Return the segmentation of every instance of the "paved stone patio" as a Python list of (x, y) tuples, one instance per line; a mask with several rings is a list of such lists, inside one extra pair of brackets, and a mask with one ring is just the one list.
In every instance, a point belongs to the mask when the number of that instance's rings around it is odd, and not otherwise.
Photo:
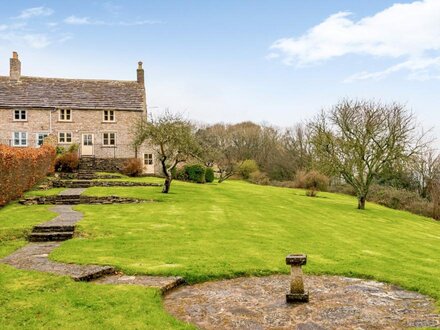
[(305, 276), (306, 290), (310, 291), (310, 302), (301, 304), (286, 304), (286, 293), (289, 288), (289, 277), (282, 275), (242, 278), (200, 284), (178, 288), (165, 296), (165, 309), (180, 320), (192, 323), (203, 329), (299, 329), (303, 330), (344, 329), (402, 329), (410, 327), (440, 327), (440, 315), (434, 313), (435, 307), (433, 300), (423, 295), (379, 282), (335, 276)]

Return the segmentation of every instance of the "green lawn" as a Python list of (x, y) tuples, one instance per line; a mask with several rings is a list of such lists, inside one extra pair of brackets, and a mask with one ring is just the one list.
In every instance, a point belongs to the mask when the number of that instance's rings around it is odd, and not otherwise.
[[(374, 278), (378, 280), (391, 282), (435, 297), (440, 308), (440, 223), (426, 218), (368, 203), (366, 211), (357, 211), (355, 199), (348, 196), (322, 193), (318, 198), (306, 197), (303, 191), (283, 188), (259, 186), (237, 181), (200, 185), (174, 181), (169, 195), (160, 194), (161, 187), (95, 187), (87, 189), (85, 194), (97, 196), (110, 195), (155, 199), (155, 203), (112, 205), (80, 205), (74, 207), (85, 214), (85, 218), (78, 224), (79, 236), (63, 243), (50, 257), (65, 262), (106, 264), (115, 266), (127, 273), (181, 275), (191, 282), (245, 275), (258, 275), (289, 272), (283, 258), (289, 253), (303, 252), (308, 254), (308, 263), (304, 270), (309, 273), (322, 273)], [(185, 327), (165, 314), (156, 291), (137, 287), (100, 286), (93, 284), (76, 283), (65, 278), (14, 270), (6, 266), (0, 266), (0, 324), (15, 327), (35, 328), (37, 324), (34, 319), (42, 320), (37, 326), (53, 328), (78, 327), (115, 328), (123, 326), (134, 328), (176, 328)], [(14, 204), (0, 210), (0, 237), (6, 237), (7, 242), (0, 252), (4, 255), (23, 244), (23, 237), (17, 236), (17, 244), (14, 234), (52, 217), (46, 206), (23, 206)]]
[(25, 193), (25, 197), (38, 196), (50, 196), (57, 195), (61, 192), (67, 189), (68, 188), (50, 188), (52, 189), (42, 190), (32, 190)]
[(119, 178), (103, 179), (96, 179), (93, 181), (120, 181), (137, 182), (156, 183), (162, 184), (164, 183), (164, 179), (159, 177), (154, 177), (150, 176), (146, 177), (130, 177), (121, 175)]
[[(161, 296), (157, 290), (136, 286), (99, 285), (91, 283), (78, 283), (68, 278), (43, 273), (22, 271), (6, 265), (0, 264), (0, 329), (7, 329), (161, 329), (194, 329), (174, 319), (165, 312), (162, 306)], [(49, 211), (50, 206), (22, 206), (14, 203), (0, 209), (0, 259), (27, 243), (25, 239), (27, 234), (34, 225), (52, 219), (56, 214)]]
[(33, 226), (42, 222), (48, 221), (55, 217), (57, 214), (49, 211), (50, 206), (31, 206), (25, 207), (16, 203), (12, 203), (0, 209), (0, 258), (9, 254), (20, 247), (21, 247), (27, 243), (26, 238), (27, 235), (31, 230)]
[(86, 195), (115, 195), (156, 199), (157, 203), (134, 205), (80, 205), (75, 208), (85, 213), (85, 219), (78, 224), (83, 237), (66, 242), (51, 258), (67, 262), (111, 264), (128, 273), (138, 273), (168, 275), (181, 275), (191, 282), (245, 275), (258, 275), (288, 271), (283, 258), (290, 252), (306, 252), (309, 257), (305, 271), (309, 273), (324, 273), (373, 278), (401, 285), (407, 288), (431, 295), (440, 301), (440, 222), (408, 213), (390, 209), (370, 203), (365, 211), (356, 210), (356, 200), (349, 196), (325, 193), (316, 198), (306, 197), (301, 190), (253, 185), (237, 181), (228, 181), (224, 183), (199, 185), (174, 181), (169, 195), (160, 194), (160, 188), (137, 187), (91, 188), (86, 191)]

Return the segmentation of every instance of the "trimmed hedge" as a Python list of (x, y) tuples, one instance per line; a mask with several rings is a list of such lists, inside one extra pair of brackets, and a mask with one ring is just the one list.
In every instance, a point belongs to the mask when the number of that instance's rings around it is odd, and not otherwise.
[(214, 172), (214, 171), (211, 167), (207, 167), (205, 171), (205, 181), (209, 183), (213, 182), (215, 177)]
[(53, 168), (56, 152), (54, 147), (48, 145), (44, 145), (39, 148), (15, 148), (4, 145), (0, 145), (0, 206), (7, 204), (10, 201), (21, 197), (24, 192), (34, 186), (37, 182), (45, 177), (48, 173), (53, 172)]
[(186, 165), (185, 168), (185, 172), (188, 178), (188, 180), (193, 182), (200, 183), (204, 183), (206, 182), (205, 177), (205, 168), (203, 165), (197, 164), (193, 164), (195, 165)]

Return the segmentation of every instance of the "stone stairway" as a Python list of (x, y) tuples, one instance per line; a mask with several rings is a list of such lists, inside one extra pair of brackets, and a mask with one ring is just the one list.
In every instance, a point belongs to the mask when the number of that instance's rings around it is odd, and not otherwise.
[(64, 204), (56, 206), (53, 210), (59, 214), (56, 218), (48, 222), (35, 226), (27, 239), (31, 242), (39, 242), (62, 241), (73, 238), (75, 223), (81, 219), (82, 215), (78, 212), (72, 210), (71, 206), (65, 204), (79, 204), (80, 200), (80, 195), (85, 189), (67, 189), (67, 190), (59, 194), (56, 204)]
[(94, 157), (81, 157), (79, 164), (78, 172), (77, 177), (78, 180), (91, 180), (95, 178), (94, 169), (95, 171), (95, 161)]
[[(92, 186), (92, 182), (90, 179), (84, 180), (86, 179), (82, 179), (80, 180), (69, 180), (68, 182), (68, 187), (71, 188), (87, 188)], [(58, 185), (61, 186), (65, 186), (67, 185), (65, 182), (67, 181), (60, 181), (62, 182)], [(65, 185), (60, 185), (63, 184)], [(78, 174), (79, 176), (79, 173)]]

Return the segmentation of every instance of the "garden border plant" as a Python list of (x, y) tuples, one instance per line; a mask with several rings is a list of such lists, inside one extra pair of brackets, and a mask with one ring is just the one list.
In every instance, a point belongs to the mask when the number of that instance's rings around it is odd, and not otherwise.
[(40, 180), (44, 179), (48, 173), (53, 172), (55, 156), (55, 148), (49, 145), (44, 145), (39, 148), (15, 148), (4, 145), (0, 145), (0, 206), (7, 204), (8, 202), (18, 198), (26, 191), (36, 184)]

